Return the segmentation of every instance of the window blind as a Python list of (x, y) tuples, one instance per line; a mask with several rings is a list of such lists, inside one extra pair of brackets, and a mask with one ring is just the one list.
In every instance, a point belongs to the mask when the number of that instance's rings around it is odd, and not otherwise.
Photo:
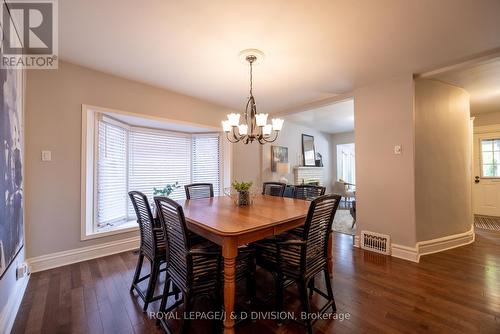
[(212, 183), (213, 185), (215, 196), (220, 195), (220, 151), (219, 134), (213, 134), (209, 135), (194, 135), (192, 139), (192, 183)]
[(97, 181), (95, 222), (98, 227), (102, 227), (108, 224), (118, 223), (127, 220), (126, 210), (127, 204), (127, 130), (103, 120), (98, 120), (98, 142), (97, 157), (96, 180)]
[[(185, 198), (184, 185), (189, 184), (191, 179), (191, 136), (185, 134), (137, 128), (132, 128), (130, 132), (129, 144), (130, 148), (129, 159), (129, 189), (139, 191), (145, 194), (151, 201), (153, 198), (153, 188), (164, 188), (166, 184), (170, 184), (178, 182), (181, 187), (173, 192), (169, 197), (176, 200)], [(131, 203), (129, 206), (129, 215), (131, 219), (135, 219), (135, 215)]]
[(215, 196), (220, 194), (221, 170), (221, 156), (219, 134), (206, 134), (196, 135), (144, 128), (132, 127), (102, 115), (97, 124), (98, 137), (96, 153), (96, 206), (95, 215), (96, 228), (115, 226), (128, 221), (137, 219), (127, 193), (132, 190), (139, 191), (145, 194), (152, 203), (155, 188), (163, 189), (167, 184), (178, 182), (180, 187), (168, 196), (174, 200), (185, 199), (184, 185), (196, 182), (213, 183)]

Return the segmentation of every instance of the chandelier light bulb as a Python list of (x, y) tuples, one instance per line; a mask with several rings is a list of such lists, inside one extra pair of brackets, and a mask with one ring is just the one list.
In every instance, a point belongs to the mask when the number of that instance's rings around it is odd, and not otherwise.
[(240, 135), (247, 135), (248, 131), (248, 125), (244, 124), (240, 124), (238, 127)]
[(263, 113), (259, 113), (255, 115), (256, 117), (256, 125), (260, 127), (263, 126), (265, 126), (267, 123), (268, 114)]
[(276, 119), (272, 119), (272, 126), (273, 130), (278, 131), (280, 131), (282, 128), (284, 121), (283, 119), (275, 118)]
[(272, 125), (270, 124), (266, 124), (263, 128), (263, 135), (270, 135), (272, 131)]
[(240, 114), (232, 113), (228, 115), (227, 114), (229, 125), (232, 126), (238, 126), (239, 124)]
[(228, 120), (225, 120), (220, 123), (222, 123), (222, 127), (224, 132), (230, 132), (231, 130), (231, 125), (230, 125)]

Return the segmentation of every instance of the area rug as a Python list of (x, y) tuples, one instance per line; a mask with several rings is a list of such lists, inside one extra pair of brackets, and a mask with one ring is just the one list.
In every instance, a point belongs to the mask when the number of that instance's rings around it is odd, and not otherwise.
[(351, 228), (353, 220), (353, 219), (349, 211), (350, 210), (340, 210), (340, 209), (336, 212), (333, 224), (333, 231), (350, 235), (355, 235), (355, 229), (356, 225), (352, 228)]
[(489, 230), (500, 231), (500, 217), (493, 217), (487, 216), (475, 215), (474, 218), (474, 224), (476, 228), (486, 229)]

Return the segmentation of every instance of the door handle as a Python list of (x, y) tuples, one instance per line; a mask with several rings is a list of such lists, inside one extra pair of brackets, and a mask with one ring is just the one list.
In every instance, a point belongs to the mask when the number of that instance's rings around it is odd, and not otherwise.
[(479, 183), (480, 181), (480, 177), (479, 176), (475, 176), (475, 180), (474, 181), (475, 183)]

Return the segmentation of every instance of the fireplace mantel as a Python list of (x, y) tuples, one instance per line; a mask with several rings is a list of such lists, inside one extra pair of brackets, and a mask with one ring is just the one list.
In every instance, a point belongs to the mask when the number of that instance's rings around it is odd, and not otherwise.
[(316, 183), (322, 186), (325, 184), (324, 167), (317, 167), (299, 166), (295, 166), (294, 169), (294, 184), (301, 184)]

